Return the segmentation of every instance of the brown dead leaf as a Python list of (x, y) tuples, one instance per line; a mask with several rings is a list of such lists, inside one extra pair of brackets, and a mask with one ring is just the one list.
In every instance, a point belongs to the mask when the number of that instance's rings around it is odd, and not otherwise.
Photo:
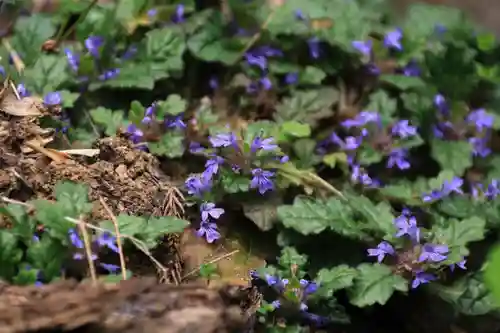
[(60, 153), (64, 153), (70, 155), (82, 156), (93, 157), (99, 154), (99, 150), (97, 149), (72, 149), (68, 150), (59, 150)]

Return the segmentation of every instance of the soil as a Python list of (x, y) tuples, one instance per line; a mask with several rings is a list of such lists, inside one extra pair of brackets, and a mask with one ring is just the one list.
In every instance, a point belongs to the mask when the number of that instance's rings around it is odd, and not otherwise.
[(107, 332), (134, 333), (138, 332), (159, 333), (179, 333), (183, 332), (206, 333), (243, 332), (248, 318), (240, 310), (241, 295), (236, 295), (231, 288), (207, 289), (206, 287), (195, 284), (176, 286), (157, 283), (155, 279), (134, 279), (111, 285), (101, 284), (93, 285), (89, 282), (79, 283), (67, 280), (40, 287), (19, 287), (6, 285), (0, 286), (0, 333), (49, 332)]
[[(133, 278), (116, 285), (81, 283), (67, 280), (40, 287), (19, 287), (0, 284), (0, 333), (29, 332), (143, 332), (194, 332), (198, 333), (242, 331), (245, 321), (252, 316), (253, 310), (243, 317), (239, 301), (244, 309), (254, 309), (253, 302), (258, 299), (258, 293), (252, 292), (252, 298), (246, 297), (252, 289), (249, 284), (247, 271), (261, 265), (264, 261), (256, 259), (244, 264), (235, 260), (245, 254), (243, 247), (236, 248), (236, 244), (208, 245), (203, 239), (193, 236), (194, 230), (189, 228), (181, 235), (167, 235), (163, 243), (150, 254), (171, 272), (158, 279), (157, 270), (148, 257), (137, 250), (127, 251), (127, 266), (135, 275), (148, 276), (152, 278)], [(184, 200), (182, 192), (162, 170), (156, 157), (135, 148), (124, 135), (99, 140), (92, 149), (73, 149), (62, 151), (52, 148), (62, 136), (51, 129), (42, 128), (40, 122), (44, 116), (57, 117), (61, 110), (45, 107), (41, 101), (31, 98), (19, 98), (11, 82), (5, 82), (0, 92), (0, 198), (24, 202), (35, 199), (54, 200), (54, 187), (58, 181), (67, 180), (85, 184), (89, 189), (89, 199), (95, 207), (86, 220), (90, 224), (111, 218), (99, 200), (104, 201), (115, 216), (121, 213), (139, 216), (171, 216), (184, 217)], [(221, 274), (217, 280), (207, 281), (200, 278), (197, 271), (198, 265), (211, 261), (216, 264)], [(9, 228), (9, 222), (0, 218), (0, 226)]]

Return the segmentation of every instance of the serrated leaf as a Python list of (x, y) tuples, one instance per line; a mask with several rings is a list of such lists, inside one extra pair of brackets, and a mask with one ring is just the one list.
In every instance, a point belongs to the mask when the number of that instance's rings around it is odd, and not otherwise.
[(296, 197), (294, 201), (293, 205), (278, 206), (278, 216), (285, 227), (293, 229), (304, 235), (314, 234), (318, 234), (327, 229), (330, 228), (342, 234), (358, 234), (363, 231), (356, 229), (350, 215), (351, 211), (338, 198), (331, 198), (326, 201), (309, 199), (300, 197)]
[(185, 41), (183, 35), (170, 28), (165, 28), (155, 29), (148, 32), (139, 51), (139, 58), (143, 61), (148, 62), (151, 64), (157, 64), (166, 71), (179, 71), (183, 69), (183, 62), (182, 58), (186, 47)]
[(452, 196), (441, 199), (437, 204), (437, 207), (439, 211), (451, 217), (460, 218), (465, 218), (476, 215), (478, 208), (474, 202), (469, 197), (459, 196)]
[[(128, 236), (134, 236), (139, 234), (146, 229), (147, 225), (147, 221), (144, 217), (132, 216), (125, 214), (121, 214), (117, 216), (118, 229), (121, 235)], [(114, 224), (110, 221), (104, 221), (100, 223), (100, 227), (105, 230), (114, 235), (116, 235), (115, 230)]]
[(27, 89), (32, 92), (42, 96), (50, 92), (56, 91), (65, 81), (69, 79), (69, 75), (66, 70), (66, 61), (63, 57), (54, 55), (41, 55), (33, 66), (26, 69), (24, 73), (24, 81)]
[(41, 46), (46, 40), (51, 38), (56, 33), (56, 28), (50, 17), (40, 14), (34, 14), (28, 17), (20, 17), (16, 21), (13, 36), (11, 42), (12, 46), (18, 53), (26, 65), (31, 67), (39, 55)]
[(332, 297), (333, 293), (338, 290), (344, 289), (352, 286), (355, 278), (358, 274), (358, 270), (354, 268), (350, 267), (346, 265), (340, 265), (330, 269), (323, 268), (319, 271), (315, 280), (319, 285), (319, 289), (317, 293), (324, 297)]
[(104, 81), (95, 81), (89, 84), (89, 91), (95, 91), (102, 88), (114, 88), (118, 89), (133, 88), (138, 89), (151, 90), (154, 88), (155, 80), (169, 77), (168, 72), (160, 70), (154, 72), (151, 63), (141, 63), (139, 64), (133, 63), (126, 64), (121, 67), (119, 73), (112, 78)]
[(390, 198), (394, 198), (407, 202), (411, 201), (416, 198), (415, 197), (412, 189), (411, 184), (406, 184), (402, 185), (388, 185), (380, 188), (380, 193)]
[(176, 158), (180, 157), (184, 154), (185, 150), (184, 143), (184, 137), (182, 133), (174, 132), (168, 132), (163, 134), (159, 142), (149, 142), (148, 147), (151, 153), (161, 156), (165, 156), (169, 158)]
[(65, 207), (67, 211), (71, 211), (73, 212), (72, 216), (77, 216), (89, 213), (92, 209), (92, 204), (88, 202), (88, 188), (86, 185), (74, 183), (67, 181), (56, 183), (55, 190), (55, 195), (57, 202)]
[(187, 103), (180, 95), (174, 94), (170, 94), (166, 100), (158, 102), (156, 110), (156, 115), (159, 120), (163, 120), (165, 116), (169, 115), (170, 116), (176, 116), (186, 111)]
[(337, 102), (339, 96), (338, 91), (332, 88), (325, 87), (320, 89), (299, 91), (295, 92), (292, 97), (286, 98), (283, 99), (281, 104), (276, 107), (277, 111), (274, 117), (279, 124), (287, 121), (296, 121), (300, 123), (305, 123), (314, 126), (318, 120), (333, 114), (332, 105)]
[(436, 284), (429, 285), (435, 293), (442, 298), (453, 305), (456, 310), (466, 315), (474, 316), (487, 314), (498, 309), (493, 296), (486, 287), (482, 280), (483, 278), (481, 272), (478, 272), (468, 275), (455, 282), (452, 286), (447, 286)]
[(246, 217), (256, 224), (262, 231), (268, 231), (272, 229), (274, 225), (278, 220), (277, 207), (283, 203), (283, 200), (278, 196), (274, 196), (269, 199), (264, 201), (245, 203), (243, 205), (243, 211)]
[(380, 76), (380, 80), (384, 82), (388, 83), (404, 91), (412, 89), (421, 88), (425, 87), (425, 83), (420, 77), (391, 74), (385, 74)]
[(445, 244), (449, 246), (450, 250), (455, 250), (463, 256), (468, 255), (468, 250), (466, 249), (466, 245), (471, 242), (478, 241), (484, 239), (486, 230), (486, 220), (476, 216), (461, 220), (454, 219), (447, 221), (446, 226), (435, 225), (432, 230), (436, 244)]
[(165, 234), (179, 233), (183, 232), (186, 227), (191, 223), (189, 221), (172, 216), (164, 216), (162, 217), (156, 217), (150, 218), (147, 222), (147, 226), (143, 232), (156, 237), (167, 235)]
[(309, 137), (311, 134), (311, 129), (310, 125), (301, 123), (296, 121), (286, 121), (281, 125), (281, 129), (284, 134), (300, 138)]
[(357, 159), (360, 164), (360, 165), (367, 166), (373, 164), (378, 163), (383, 160), (383, 155), (372, 147), (368, 146), (363, 146), (359, 151), (357, 157)]
[(128, 115), (128, 120), (132, 123), (136, 125), (140, 125), (144, 117), (145, 113), (145, 108), (139, 101), (133, 100), (135, 101), (132, 101)]
[(354, 305), (360, 307), (370, 306), (376, 304), (384, 305), (389, 299), (395, 291), (399, 291), (404, 292), (408, 291), (408, 283), (403, 277), (393, 274), (391, 268), (387, 266), (379, 264), (362, 264), (357, 267), (358, 274), (354, 280), (354, 284), (348, 291), (350, 302)]
[(23, 253), (17, 242), (17, 238), (12, 233), (7, 230), (0, 230), (0, 277), (8, 280), (14, 276), (18, 264), (22, 260)]
[(324, 155), (322, 160), (324, 164), (330, 167), (331, 168), (335, 168), (338, 162), (345, 164), (347, 163), (347, 154), (343, 152), (335, 152), (337, 153), (333, 153), (325, 155)]
[(13, 234), (19, 237), (26, 243), (30, 242), (33, 236), (35, 230), (36, 224), (34, 220), (31, 216), (26, 213), (26, 208), (20, 205), (16, 204), (10, 204), (0, 208), (0, 214), (4, 214), (10, 218), (12, 225), (10, 230)]
[(105, 128), (105, 135), (110, 136), (116, 135), (117, 130), (123, 125), (124, 118), (122, 111), (114, 111), (103, 107), (99, 107), (89, 111), (93, 121), (97, 124)]
[(325, 78), (326, 77), (326, 73), (322, 70), (316, 67), (310, 66), (308, 66), (300, 73), (299, 78), (299, 83), (304, 84), (320, 84)]
[(65, 108), (72, 108), (77, 100), (81, 95), (82, 94), (78, 93), (71, 92), (67, 90), (62, 90), (58, 92), (61, 94), (62, 102), (62, 107)]
[(300, 254), (295, 248), (291, 247), (284, 247), (281, 251), (280, 256), (278, 260), (279, 264), (282, 268), (288, 269), (291, 267), (297, 266), (298, 269), (303, 268), (303, 267), (307, 262), (307, 256), (303, 254)]
[(35, 284), (37, 282), (38, 276), (38, 272), (40, 272), (36, 269), (28, 268), (24, 268), (19, 270), (17, 275), (14, 277), (12, 282), (16, 285), (22, 286), (26, 286)]
[(27, 253), (27, 257), (30, 264), (41, 271), (45, 280), (49, 282), (61, 276), (61, 271), (63, 267), (63, 263), (68, 259), (68, 248), (59, 241), (52, 238), (50, 235), (44, 234), (38, 242), (33, 242), (29, 247)]
[(380, 90), (370, 95), (370, 101), (366, 109), (378, 112), (382, 117), (388, 120), (392, 118), (393, 114), (396, 112), (397, 106), (396, 100), (390, 98), (388, 94), (384, 90)]
[(372, 231), (383, 237), (386, 240), (390, 240), (394, 238), (394, 216), (391, 207), (388, 203), (384, 202), (375, 203), (366, 197), (358, 195), (346, 195), (348, 201), (353, 210), (360, 214), (364, 219), (366, 221), (363, 227)]
[(465, 141), (445, 141), (437, 139), (431, 140), (431, 155), (440, 165), (442, 169), (447, 169), (453, 171), (456, 176), (462, 176), (467, 169), (472, 166), (472, 147), (470, 143)]
[(35, 219), (46, 227), (49, 235), (62, 241), (67, 241), (68, 237), (68, 232), (71, 228), (75, 228), (73, 223), (66, 221), (65, 217), (79, 218), (73, 211), (72, 207), (63, 204), (58, 202), (54, 203), (47, 200), (36, 200), (31, 203), (35, 208)]
[(296, 166), (301, 169), (308, 169), (312, 167), (321, 161), (321, 157), (315, 154), (316, 145), (317, 145), (316, 141), (312, 139), (300, 139), (293, 143), (293, 149), (294, 153), (298, 159), (296, 162)]
[(242, 192), (249, 192), (250, 181), (249, 177), (244, 175), (231, 172), (226, 172), (222, 171), (221, 174), (221, 183), (223, 187), (225, 192), (231, 194)]

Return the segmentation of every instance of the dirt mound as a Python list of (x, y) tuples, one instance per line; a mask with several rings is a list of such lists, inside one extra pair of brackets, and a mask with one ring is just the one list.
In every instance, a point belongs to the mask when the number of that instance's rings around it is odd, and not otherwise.
[(95, 286), (89, 283), (77, 283), (73, 281), (63, 281), (40, 287), (21, 287), (5, 285), (0, 286), (0, 333), (42, 332), (113, 332), (128, 333), (137, 332), (160, 333), (190, 332), (194, 333), (235, 332), (242, 332), (246, 321), (239, 307), (240, 295), (236, 296), (230, 287), (213, 290), (209, 290), (202, 286), (193, 284), (178, 286), (159, 284), (153, 279), (144, 278), (127, 280), (115, 285), (100, 284)]

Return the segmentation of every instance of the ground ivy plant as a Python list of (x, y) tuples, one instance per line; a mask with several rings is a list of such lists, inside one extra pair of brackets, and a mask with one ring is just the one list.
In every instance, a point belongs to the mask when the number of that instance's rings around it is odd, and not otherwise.
[[(80, 145), (90, 145), (97, 137), (125, 133), (137, 148), (184, 166), (184, 189), (190, 204), (198, 206), (197, 235), (212, 244), (222, 241), (218, 221), (230, 206), (255, 223), (264, 232), (275, 232), (282, 251), (277, 261), (250, 273), (267, 291), (258, 313), (262, 323), (281, 323), (268, 328), (272, 331), (300, 331), (298, 324), (306, 322), (322, 325), (349, 319), (336, 295), (345, 292), (350, 305), (362, 308), (385, 304), (394, 294), (433, 293), (450, 303), (459, 314), (482, 315), (497, 312), (497, 305), (483, 281), (498, 264), (468, 265), (483, 260), (473, 247), (494, 244), (500, 223), (500, 163), (499, 146), (500, 110), (498, 45), (494, 36), (473, 26), (460, 11), (436, 6), (413, 5), (404, 19), (394, 19), (385, 1), (323, 0), (274, 2), (258, 0), (224, 2), (223, 9), (191, 1), (169, 1), (167, 5), (144, 0), (135, 0), (97, 6), (89, 1), (63, 1), (61, 11), (52, 17), (39, 14), (19, 18), (10, 41), (11, 49), (1, 49), (3, 73), (16, 81), (20, 95), (42, 95), (46, 104), (63, 106), (66, 115), (55, 121), (63, 136)], [(76, 241), (70, 223), (52, 227), (46, 239), (32, 240), (33, 223), (19, 206), (6, 206), (2, 212), (19, 222), (19, 230), (2, 231), (2, 275), (13, 281), (36, 282), (40, 270), (48, 281), (58, 276), (62, 260), (60, 255), (29, 261), (29, 249), (39, 246), (49, 249), (66, 246), (68, 233)], [(63, 216), (76, 216), (87, 207), (83, 199), (78, 207), (59, 198), (57, 204), (35, 203), (36, 218), (47, 223)], [(149, 230), (147, 219), (120, 215), (121, 234), (135, 235), (153, 246), (157, 230)], [(54, 37), (58, 45), (49, 53), (40, 52), (40, 45)], [(181, 230), (185, 222), (167, 221), (162, 232)], [(26, 67), (20, 72), (11, 56), (13, 49)], [(68, 28), (66, 24), (70, 13), (80, 18)], [(83, 193), (82, 188), (60, 189), (63, 193)], [(24, 242), (28, 250), (22, 253), (17, 242)]]

